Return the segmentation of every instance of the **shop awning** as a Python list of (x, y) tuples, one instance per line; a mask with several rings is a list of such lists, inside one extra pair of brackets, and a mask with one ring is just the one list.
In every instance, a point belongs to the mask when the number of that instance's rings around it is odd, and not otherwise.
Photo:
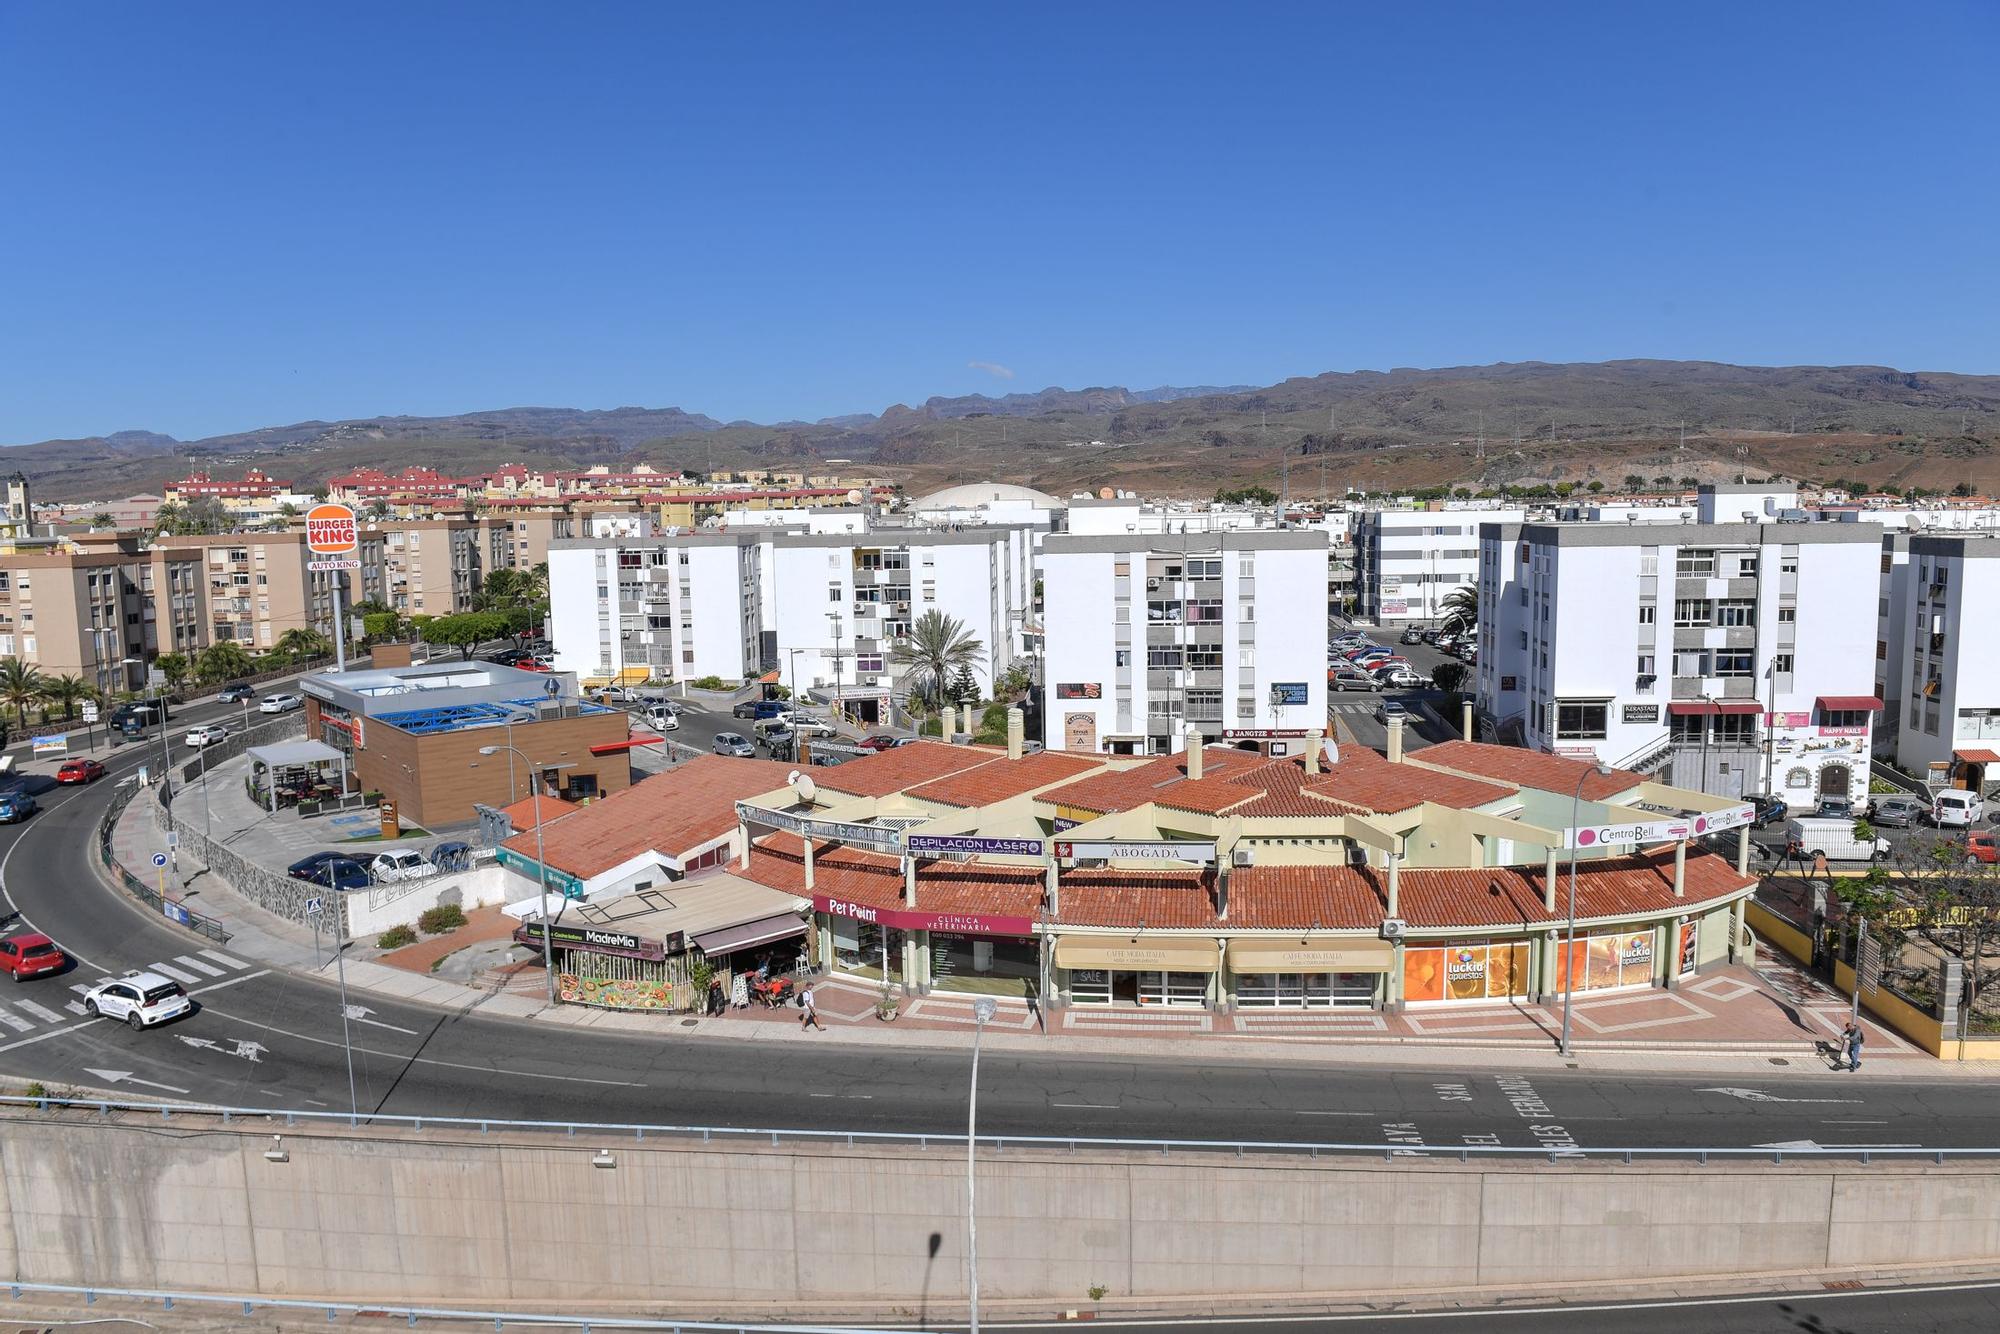
[(1821, 696), (1816, 699), (1819, 706), (1824, 711), (1850, 712), (1855, 711), (1871, 712), (1882, 711), (1885, 703), (1881, 698), (1873, 696)]
[(795, 914), (779, 914), (736, 925), (696, 934), (690, 940), (706, 955), (715, 956), (805, 934), (805, 922)]
[(1215, 940), (1195, 937), (1147, 936), (1059, 936), (1056, 942), (1055, 963), (1065, 969), (1106, 969), (1132, 971), (1214, 972), (1219, 970), (1220, 952)]
[(1230, 972), (1240, 974), (1294, 973), (1386, 973), (1393, 970), (1394, 952), (1392, 943), (1381, 939), (1349, 937), (1287, 938), (1231, 940), (1227, 955)]
[(1732, 701), (1679, 700), (1668, 703), (1668, 714), (1676, 716), (1751, 715), (1762, 713), (1762, 705), (1753, 700)]
[(2000, 753), (1990, 749), (1981, 749), (1964, 748), (1953, 750), (1954, 758), (1968, 763), (1989, 764), (2000, 763)]

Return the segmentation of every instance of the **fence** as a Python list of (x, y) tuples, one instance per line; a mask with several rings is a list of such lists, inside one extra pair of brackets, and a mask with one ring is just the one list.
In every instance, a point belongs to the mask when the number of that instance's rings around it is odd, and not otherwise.
[(201, 913), (164, 899), (158, 891), (133, 875), (117, 862), (112, 851), (112, 835), (119, 817), (141, 790), (135, 785), (119, 789), (99, 826), (99, 855), (104, 866), (126, 892), (167, 919), (187, 927), (219, 943), (226, 943), (230, 938), (219, 922)]

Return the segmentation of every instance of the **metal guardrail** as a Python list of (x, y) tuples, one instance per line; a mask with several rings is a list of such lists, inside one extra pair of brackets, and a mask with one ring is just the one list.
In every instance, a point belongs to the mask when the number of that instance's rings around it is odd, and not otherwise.
[[(163, 1310), (173, 1310), (178, 1303), (235, 1307), (245, 1319), (258, 1310), (324, 1313), (329, 1323), (341, 1314), (372, 1318), (401, 1317), (413, 1328), (420, 1319), (490, 1322), (497, 1331), (510, 1323), (528, 1327), (580, 1328), (586, 1334), (595, 1329), (689, 1331), (693, 1334), (890, 1334), (877, 1328), (786, 1324), (720, 1323), (650, 1317), (589, 1316), (548, 1312), (511, 1312), (452, 1307), (403, 1306), (374, 1302), (365, 1304), (243, 1295), (8, 1281), (9, 1294), (17, 1301), (30, 1293), (79, 1298), (90, 1307), (100, 1298), (141, 1303), (161, 1303)], [(894, 1334), (924, 1334), (913, 1327), (898, 1327)]]
[(218, 920), (163, 898), (155, 887), (147, 885), (118, 862), (112, 852), (112, 841), (117, 821), (124, 810), (142, 791), (135, 783), (118, 791), (100, 823), (98, 836), (99, 856), (104, 867), (127, 893), (168, 921), (186, 927), (219, 944), (226, 944), (230, 938)]
[[(1569, 1160), (1619, 1158), (1629, 1165), (1639, 1159), (1749, 1160), (1856, 1159), (1865, 1164), (1877, 1157), (1944, 1164), (1948, 1158), (2000, 1160), (2000, 1147), (1932, 1148), (1657, 1146), (1534, 1146), (1373, 1144), (1305, 1141), (1251, 1141), (1019, 1135), (978, 1135), (975, 1144), (1000, 1152), (1006, 1149), (1111, 1149), (1153, 1153), (1258, 1154), (1400, 1158)], [(657, 1124), (549, 1121), (235, 1107), (44, 1096), (0, 1095), (0, 1107), (90, 1111), (106, 1117), (113, 1112), (131, 1112), (166, 1120), (179, 1116), (218, 1118), (225, 1126), (243, 1121), (294, 1128), (324, 1123), (422, 1129), (475, 1129), (483, 1135), (499, 1131), (529, 1131), (575, 1138), (583, 1134), (643, 1140), (649, 1136), (732, 1142), (764, 1141), (776, 1148), (787, 1142), (856, 1145), (876, 1143), (920, 1148), (964, 1148), (963, 1134), (858, 1130), (826, 1130)]]

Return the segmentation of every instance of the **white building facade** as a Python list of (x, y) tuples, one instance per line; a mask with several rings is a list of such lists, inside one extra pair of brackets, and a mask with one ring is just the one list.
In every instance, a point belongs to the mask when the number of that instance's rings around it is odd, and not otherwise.
[(1491, 524), (1481, 534), (1478, 708), (1483, 726), (1500, 740), (1665, 776), (1668, 782), (1722, 796), (1774, 791), (1796, 806), (1824, 797), (1866, 798), (1876, 694), (1875, 628), (1864, 601), (1876, 586), (1881, 541), (1851, 524), (1739, 523), (1660, 524)]
[(1906, 546), (1904, 599), (1890, 599), (1885, 609), (1883, 651), (1887, 708), (1897, 713), (1895, 756), (1899, 767), (1937, 786), (1956, 785), (1982, 792), (2000, 779), (2000, 622), (1992, 613), (2000, 604), (2000, 536), (1982, 535), (1921, 535), (1898, 539)]
[(1043, 743), (1050, 749), (1102, 753), (1157, 754), (1181, 751), (1189, 727), (1209, 740), (1268, 740), (1291, 745), (1325, 727), (1325, 622), (1319, 611), (1326, 589), (1328, 547), (1323, 533), (1274, 529), (1154, 537), (1058, 534), (1045, 539), (1042, 555), (1046, 647)]
[(1521, 523), (1526, 516), (1524, 509), (1442, 507), (1431, 509), (1365, 509), (1354, 513), (1354, 588), (1357, 618), (1382, 625), (1432, 624), (1443, 616), (1443, 600), (1457, 589), (1476, 585), (1479, 577), (1479, 533), (1485, 523)]

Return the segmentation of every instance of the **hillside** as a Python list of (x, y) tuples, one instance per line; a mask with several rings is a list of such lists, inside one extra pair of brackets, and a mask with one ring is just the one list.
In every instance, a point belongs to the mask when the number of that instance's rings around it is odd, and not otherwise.
[(1152, 493), (1196, 495), (1254, 480), (1276, 488), (1287, 465), (1295, 496), (1347, 489), (1600, 480), (1615, 488), (1627, 474), (1715, 479), (1745, 472), (1945, 490), (1962, 481), (1989, 495), (2000, 491), (2000, 377), (1905, 372), (1883, 367), (1745, 367), (1705, 362), (1624, 361), (1326, 373), (1261, 388), (1094, 388), (951, 398), (809, 423), (726, 423), (678, 409), (519, 408), (434, 418), (393, 417), (302, 423), (185, 443), (145, 432), (18, 446), (5, 455), (50, 499), (101, 497), (159, 486), (195, 466), (229, 473), (251, 464), (306, 482), (361, 466), (395, 468), (414, 461), (457, 472), (514, 460), (559, 467), (647, 462), (702, 471), (744, 466), (810, 466), (823, 461), (900, 480), (914, 490), (982, 478), (1019, 482), (1058, 493), (1112, 484)]

